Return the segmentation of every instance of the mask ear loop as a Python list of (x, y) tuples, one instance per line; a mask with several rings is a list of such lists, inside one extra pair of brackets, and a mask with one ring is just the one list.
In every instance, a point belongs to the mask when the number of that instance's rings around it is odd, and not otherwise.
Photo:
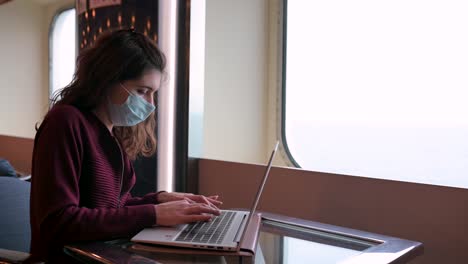
[(126, 93), (129, 93), (129, 95), (135, 95), (129, 91), (120, 81), (119, 83), (124, 90), (128, 92)]

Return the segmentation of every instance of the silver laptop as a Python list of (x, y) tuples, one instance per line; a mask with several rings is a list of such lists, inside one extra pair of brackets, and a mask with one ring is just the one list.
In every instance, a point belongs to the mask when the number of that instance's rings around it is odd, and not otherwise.
[(240, 251), (240, 242), (244, 239), (246, 228), (246, 223), (249, 223), (256, 209), (271, 168), (273, 160), (278, 148), (279, 142), (277, 142), (272, 152), (261, 183), (259, 187), (253, 204), (249, 212), (243, 211), (221, 210), (221, 215), (215, 217), (209, 222), (197, 222), (190, 224), (179, 225), (174, 227), (159, 227), (147, 228), (141, 231), (130, 240), (136, 242), (192, 248), (202, 248), (214, 250), (233, 251)]

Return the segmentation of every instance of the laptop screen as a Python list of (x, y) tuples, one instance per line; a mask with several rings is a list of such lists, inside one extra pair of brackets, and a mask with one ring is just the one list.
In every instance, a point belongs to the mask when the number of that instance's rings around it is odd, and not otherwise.
[(270, 158), (267, 165), (263, 179), (260, 185), (255, 198), (254, 202), (252, 206), (248, 217), (244, 228), (242, 232), (242, 235), (240, 239), (237, 247), (237, 251), (241, 250), (240, 249), (241, 243), (243, 241), (247, 228), (248, 225), (255, 212), (262, 193), (266, 182), (270, 171), (271, 169), (273, 160), (279, 146), (279, 141), (277, 141), (273, 150), (270, 156)]

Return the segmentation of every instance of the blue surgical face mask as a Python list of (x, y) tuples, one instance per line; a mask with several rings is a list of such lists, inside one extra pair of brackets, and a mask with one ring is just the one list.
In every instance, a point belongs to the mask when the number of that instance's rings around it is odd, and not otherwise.
[(150, 114), (155, 110), (155, 106), (149, 103), (141, 97), (134, 94), (129, 91), (120, 83), (123, 89), (128, 92), (129, 95), (127, 99), (124, 103), (120, 105), (114, 104), (108, 99), (108, 110), (110, 117), (110, 119), (114, 126), (133, 126), (147, 119)]

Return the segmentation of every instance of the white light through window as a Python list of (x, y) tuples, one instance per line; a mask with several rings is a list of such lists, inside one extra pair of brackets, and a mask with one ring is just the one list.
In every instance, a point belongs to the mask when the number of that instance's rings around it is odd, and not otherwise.
[(76, 21), (75, 9), (70, 9), (60, 13), (56, 18), (54, 25), (52, 27), (51, 50), (51, 96), (58, 90), (63, 88), (71, 82), (75, 70), (76, 48)]
[(412, 0), (378, 1), (368, 0), (344, 1), (315, 1), (287, 0), (287, 53), (285, 134), (291, 154), (300, 166), (306, 169), (328, 172), (468, 188), (468, 52), (468, 2), (460, 0), (444, 0), (434, 1)]

